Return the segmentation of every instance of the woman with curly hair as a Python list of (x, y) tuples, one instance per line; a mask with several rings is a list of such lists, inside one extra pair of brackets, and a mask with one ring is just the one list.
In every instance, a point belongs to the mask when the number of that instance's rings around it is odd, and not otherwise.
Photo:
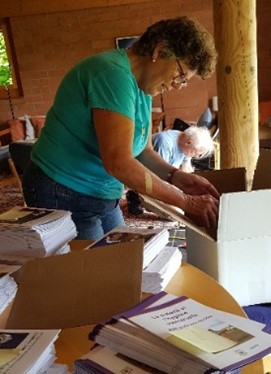
[(187, 17), (178, 17), (173, 19), (162, 20), (148, 27), (144, 34), (129, 49), (117, 49), (97, 54), (87, 58), (72, 68), (66, 75), (58, 88), (54, 102), (47, 115), (44, 128), (32, 151), (30, 163), (24, 174), (23, 185), (25, 199), (28, 206), (70, 210), (78, 231), (78, 238), (96, 240), (116, 226), (125, 225), (118, 202), (124, 192), (124, 185), (132, 189), (169, 204), (176, 206), (198, 219), (204, 227), (216, 225), (219, 194), (211, 184), (203, 178), (174, 168), (160, 157), (152, 148), (151, 139), (151, 119), (152, 97), (166, 91), (183, 89), (195, 74), (206, 80), (214, 71), (217, 57), (212, 36), (197, 22)]

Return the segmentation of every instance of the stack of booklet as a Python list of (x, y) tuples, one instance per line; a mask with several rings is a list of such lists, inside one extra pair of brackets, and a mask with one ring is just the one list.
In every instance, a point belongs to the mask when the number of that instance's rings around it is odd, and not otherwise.
[(142, 291), (148, 293), (157, 293), (163, 290), (167, 285), (170, 281), (173, 276), (181, 265), (182, 261), (182, 253), (178, 247), (169, 246), (165, 246), (145, 269), (143, 269), (142, 280)]
[(97, 346), (87, 354), (74, 362), (74, 370), (73, 374), (114, 374), (118, 373), (129, 374), (144, 374), (148, 373), (157, 374), (165, 374), (165, 373), (137, 361), (129, 358), (123, 355), (113, 351), (105, 347)]
[(34, 374), (40, 373), (53, 374), (64, 374), (68, 373), (68, 369), (66, 365), (60, 365), (55, 363), (55, 351), (54, 342), (57, 338), (60, 330), (0, 330), (0, 345), (1, 349), (0, 364), (0, 374), (17, 374), (21, 373)]
[[(122, 365), (123, 370), (131, 364), (136, 366), (142, 363), (151, 367), (154, 373), (162, 372), (167, 373), (194, 374), (228, 372), (242, 367), (271, 353), (271, 327), (246, 318), (210, 308), (184, 296), (178, 297), (162, 292), (146, 299), (130, 310), (115, 316), (108, 321), (97, 325), (90, 334), (89, 338), (101, 346), (93, 350), (82, 360), (90, 369), (84, 373), (117, 373), (115, 365)], [(82, 361), (75, 365), (82, 367)], [(144, 372), (145, 368), (141, 366), (140, 369)], [(141, 373), (142, 371), (135, 371), (135, 373)]]
[(48, 256), (56, 254), (67, 253), (69, 250), (68, 242), (77, 236), (76, 229), (71, 217), (71, 213), (67, 211), (36, 208), (22, 207), (16, 207), (0, 215), (0, 228), (1, 232), (0, 251), (0, 260), (10, 260), (17, 256), (18, 263), (22, 263), (31, 258), (36, 258)]
[(135, 228), (123, 226), (120, 226), (113, 229), (100, 239), (91, 244), (88, 248), (95, 248), (106, 245), (119, 243), (132, 241), (140, 239), (144, 239), (144, 248), (143, 265), (143, 269), (151, 263), (151, 262), (158, 254), (167, 244), (169, 240), (169, 232), (167, 229), (157, 228)]
[(144, 240), (143, 268), (142, 277), (142, 291), (148, 293), (157, 293), (164, 289), (181, 264), (182, 260), (182, 253), (177, 247), (167, 246), (169, 242), (169, 232), (167, 229), (157, 228), (153, 229), (145, 228), (117, 227), (108, 233), (103, 237), (89, 246), (88, 248), (95, 248), (106, 245), (135, 240), (140, 239)]
[(11, 266), (3, 264), (0, 264), (0, 314), (2, 313), (11, 302), (14, 298), (16, 294), (18, 286), (13, 277), (12, 274), (13, 273), (20, 269), (20, 266)]

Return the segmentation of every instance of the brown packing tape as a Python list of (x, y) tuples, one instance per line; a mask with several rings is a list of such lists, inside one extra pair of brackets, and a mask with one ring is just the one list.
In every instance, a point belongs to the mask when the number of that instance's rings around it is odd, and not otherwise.
[(24, 266), (17, 293), (6, 327), (12, 329), (45, 329), (66, 328), (97, 323), (133, 306), (141, 299), (141, 287), (143, 256), (143, 240), (136, 241), (107, 246), (92, 250), (75, 251), (69, 254), (38, 259), (27, 262)]

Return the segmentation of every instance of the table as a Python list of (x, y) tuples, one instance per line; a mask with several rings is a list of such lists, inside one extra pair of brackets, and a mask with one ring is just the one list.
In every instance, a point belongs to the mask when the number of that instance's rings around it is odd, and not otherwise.
[[(183, 263), (174, 276), (166, 288), (167, 292), (174, 294), (178, 296), (185, 295), (208, 306), (238, 315), (242, 316), (246, 316), (244, 311), (233, 297), (221, 286), (212, 278), (203, 272), (188, 263)], [(74, 361), (88, 352), (92, 345), (88, 338), (88, 334), (91, 330), (93, 326), (90, 325), (81, 327), (62, 330), (58, 339), (55, 344), (58, 358), (56, 362), (66, 363), (72, 371)], [(256, 363), (249, 365), (242, 369), (242, 374), (262, 374), (266, 373), (263, 360), (256, 361)], [(90, 241), (78, 241), (76, 240), (71, 242), (71, 246), (72, 250), (77, 250), (86, 247)], [(143, 298), (149, 295), (143, 294)]]
[[(194, 299), (208, 306), (238, 315), (246, 317), (245, 313), (234, 298), (221, 286), (216, 281), (206, 274), (195, 267), (187, 263), (183, 263), (174, 276), (166, 288), (167, 292), (177, 295), (177, 296), (184, 295)], [(93, 343), (88, 340), (88, 335), (94, 325), (87, 325), (87, 326), (65, 329), (61, 331), (59, 337), (55, 343), (57, 359), (57, 363), (64, 363), (68, 365), (72, 372), (74, 361), (87, 353), (90, 349)], [(270, 358), (265, 358), (264, 360), (260, 360), (253, 364), (249, 365), (242, 369), (242, 374), (263, 374), (268, 372), (268, 364), (270, 368)], [(70, 243), (72, 250), (79, 250), (86, 247), (91, 242), (80, 240), (75, 240)], [(0, 328), (4, 328), (11, 306), (9, 306), (5, 312), (0, 317)], [(142, 294), (143, 298), (148, 296), (148, 294)]]

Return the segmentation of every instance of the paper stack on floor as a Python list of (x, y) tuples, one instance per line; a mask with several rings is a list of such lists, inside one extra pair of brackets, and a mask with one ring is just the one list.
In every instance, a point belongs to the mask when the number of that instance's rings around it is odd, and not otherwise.
[(71, 240), (76, 237), (76, 229), (71, 217), (71, 213), (67, 211), (22, 207), (16, 207), (0, 215), (0, 228), (1, 232), (0, 251), (0, 260), (14, 256), (30, 258), (38, 258), (53, 255), (60, 251), (66, 253), (67, 251), (67, 243)]
[(20, 269), (20, 266), (11, 266), (3, 264), (0, 264), (0, 314), (5, 310), (7, 306), (11, 303), (15, 296), (17, 291), (18, 286), (11, 274), (15, 272)]
[(1, 330), (0, 333), (1, 351), (0, 374), (13, 374), (24, 373), (31, 374), (44, 373), (49, 374), (51, 373), (64, 374), (68, 373), (66, 365), (61, 365), (55, 364), (55, 351), (54, 342), (57, 338), (60, 330)]

